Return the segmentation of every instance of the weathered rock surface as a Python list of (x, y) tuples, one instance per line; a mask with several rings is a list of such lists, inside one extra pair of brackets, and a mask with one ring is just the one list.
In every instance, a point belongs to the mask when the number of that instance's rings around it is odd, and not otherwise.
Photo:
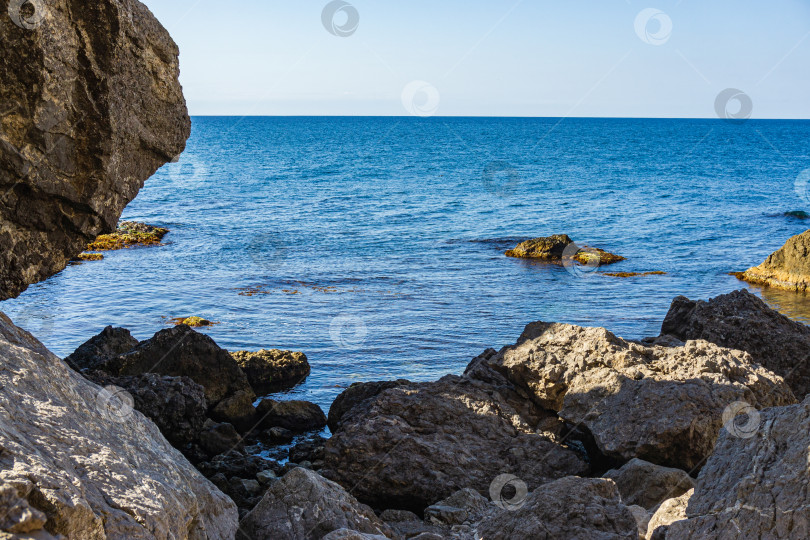
[(711, 453), (720, 428), (724, 410), (736, 402), (746, 402), (756, 409), (795, 403), (795, 398), (783, 380), (754, 362), (748, 353), (722, 348), (704, 341), (689, 341), (682, 347), (647, 347), (620, 339), (605, 329), (538, 322), (528, 325), (515, 346), (507, 347), (486, 361), (486, 365), (499, 372), (529, 395), (539, 406), (559, 411), (560, 417), (569, 422), (585, 426), (592, 434), (601, 452), (608, 456), (627, 460), (637, 457), (657, 464), (692, 470), (699, 466)]
[(334, 401), (330, 407), (328, 415), (328, 425), (331, 431), (335, 432), (340, 426), (342, 418), (353, 408), (358, 405), (362, 405), (374, 398), (381, 392), (386, 389), (411, 383), (405, 379), (397, 381), (385, 381), (358, 383), (353, 384), (339, 395)]
[(662, 335), (671, 335), (681, 340), (703, 339), (721, 346), (745, 351), (751, 354), (752, 358), (766, 368), (783, 377), (798, 399), (810, 393), (810, 327), (791, 320), (766, 305), (762, 300), (745, 290), (740, 290), (705, 301), (693, 301), (681, 296), (675, 298), (661, 328)]
[(690, 499), (695, 489), (691, 489), (678, 497), (666, 500), (656, 509), (648, 524), (646, 535), (647, 540), (664, 540), (667, 536), (667, 531), (670, 525), (675, 522), (686, 519), (686, 509)]
[(117, 356), (129, 352), (140, 343), (131, 334), (127, 329), (108, 326), (100, 333), (79, 346), (72, 354), (64, 359), (72, 368), (78, 371), (96, 370)]
[(356, 531), (352, 531), (348, 529), (338, 529), (323, 537), (323, 540), (388, 540), (388, 538), (381, 535), (362, 533)]
[(156, 333), (151, 339), (139, 343), (135, 348), (104, 363), (100, 368), (115, 376), (129, 376), (153, 373), (169, 376), (185, 376), (203, 386), (210, 413), (214, 419), (234, 424), (238, 427), (243, 424), (250, 424), (255, 411), (250, 403), (255, 397), (245, 375), (228, 352), (221, 348), (209, 336), (196, 332), (185, 324)]
[(740, 279), (755, 284), (761, 284), (799, 292), (805, 292), (810, 284), (810, 229), (787, 240), (785, 245), (772, 254), (760, 265), (749, 269), (740, 274), (736, 274)]
[(256, 409), (256, 416), (258, 425), (263, 428), (281, 427), (294, 432), (301, 432), (321, 429), (327, 425), (327, 417), (317, 404), (300, 400), (278, 401), (266, 398), (260, 401)]
[(320, 539), (332, 532), (341, 529), (390, 537), (394, 532), (375, 515), (372, 509), (360, 503), (340, 486), (307, 469), (297, 468), (289, 472), (279, 481), (271, 485), (259, 504), (240, 522), (239, 538), (250, 540), (275, 540), (281, 538), (297, 540)]
[(234, 426), (228, 423), (220, 422), (215, 422), (209, 419), (204, 422), (198, 437), (199, 444), (206, 453), (211, 456), (226, 453), (239, 447), (242, 441)]
[(604, 265), (611, 264), (625, 260), (625, 258), (600, 249), (587, 246), (577, 246), (569, 236), (562, 234), (528, 240), (520, 243), (513, 249), (506, 251), (505, 255), (510, 257), (532, 259), (554, 262), (559, 262), (568, 258), (581, 264)]
[(294, 387), (304, 381), (311, 371), (306, 355), (300, 352), (273, 350), (261, 350), (257, 352), (243, 351), (230, 352), (245, 373), (251, 386), (257, 394), (262, 395)]
[(637, 522), (629, 508), (622, 503), (617, 487), (611, 480), (568, 477), (542, 486), (530, 494), (518, 510), (500, 512), (482, 522), (477, 529), (478, 537), (490, 540), (552, 540), (561, 539), (584, 540), (639, 540)]
[(666, 538), (754, 538), (791, 539), (810, 538), (810, 409), (810, 397), (799, 404), (786, 407), (775, 407), (760, 412), (759, 429), (750, 436), (738, 437), (733, 430), (722, 430), (714, 452), (699, 475), (696, 488), (686, 510), (687, 520), (672, 523)]
[(4, 4), (0, 30), (3, 61), (0, 65), (0, 104), (0, 249), (0, 300), (16, 296), (28, 286), (60, 271), (98, 235), (113, 230), (124, 207), (158, 168), (182, 152), (191, 128), (179, 81), (178, 49), (170, 36), (144, 5), (135, 0), (101, 0), (90, 2), (51, 0), (47, 2)]
[(639, 459), (634, 458), (620, 468), (609, 471), (603, 476), (614, 481), (618, 488), (624, 503), (628, 505), (637, 505), (647, 510), (651, 510), (665, 500), (677, 497), (694, 488), (694, 480), (683, 470), (659, 466)]
[(126, 400), (93, 384), (71, 369), (31, 336), (13, 325), (9, 319), (0, 314), (0, 449), (0, 481), (29, 490), (28, 505), (47, 515), (45, 530), (52, 534), (61, 534), (70, 539), (138, 538), (229, 538), (236, 533), (237, 517), (235, 505), (192, 467), (185, 458), (166, 441), (154, 424), (138, 412), (130, 409)]
[(0, 482), (0, 538), (3, 533), (33, 533), (42, 530), (48, 518), (43, 512), (32, 507), (25, 497), (29, 495), (31, 486), (22, 483), (18, 488), (4, 482)]
[(401, 508), (419, 511), (459, 490), (470, 487), (483, 494), (488, 493), (492, 481), (506, 471), (518, 476), (531, 488), (564, 476), (588, 472), (588, 465), (580, 454), (556, 442), (554, 433), (537, 433), (537, 419), (545, 416), (539, 410), (534, 417), (521, 415), (495, 390), (487, 384), (455, 376), (447, 376), (434, 383), (413, 383), (386, 389), (342, 418), (340, 427), (326, 443), (324, 475), (350, 488), (359, 500), (384, 508)]

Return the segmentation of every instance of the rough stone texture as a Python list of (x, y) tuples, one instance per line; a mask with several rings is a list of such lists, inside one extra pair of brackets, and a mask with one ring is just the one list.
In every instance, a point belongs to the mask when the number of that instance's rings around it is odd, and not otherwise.
[(478, 537), (490, 540), (555, 540), (559, 539), (580, 540), (639, 540), (637, 522), (629, 508), (622, 503), (617, 487), (611, 480), (568, 477), (542, 486), (527, 496), (523, 506), (517, 510), (500, 512), (478, 525)]
[(361, 405), (374, 398), (381, 392), (386, 389), (411, 383), (405, 379), (397, 381), (385, 381), (358, 383), (354, 383), (337, 397), (330, 407), (328, 417), (328, 423), (329, 429), (334, 433), (340, 426), (342, 418), (357, 405)]
[(133, 337), (127, 329), (108, 326), (100, 333), (79, 346), (72, 354), (64, 359), (72, 368), (78, 371), (95, 370), (117, 356), (128, 352), (138, 345), (138, 340)]
[(631, 505), (627, 507), (633, 515), (636, 521), (639, 538), (645, 538), (649, 523), (652, 516), (648, 510), (638, 505)]
[(737, 276), (746, 281), (755, 284), (762, 284), (779, 288), (800, 292), (806, 291), (810, 282), (810, 229), (787, 240), (783, 247), (773, 253), (760, 265), (749, 269)]
[(85, 377), (102, 386), (114, 385), (124, 389), (133, 397), (134, 407), (157, 425), (161, 432), (172, 445), (180, 449), (196, 440), (206, 420), (207, 406), (202, 386), (186, 377), (171, 377), (148, 373), (140, 376), (120, 377), (111, 377), (102, 372), (86, 372)]
[(327, 418), (321, 408), (316, 404), (300, 400), (280, 401), (269, 399), (262, 399), (256, 409), (256, 416), (259, 424), (262, 428), (281, 427), (296, 432), (301, 432), (321, 429), (327, 425)]
[(0, 482), (0, 532), (13, 533), (30, 533), (42, 530), (47, 520), (47, 516), (42, 512), (31, 506), (26, 498), (30, 493), (31, 485), (20, 484), (18, 488), (4, 482)]
[(690, 471), (700, 466), (711, 453), (720, 428), (724, 410), (735, 402), (745, 402), (757, 409), (795, 403), (793, 394), (781, 378), (753, 362), (748, 353), (722, 348), (704, 341), (689, 341), (682, 347), (648, 347), (622, 340), (603, 328), (586, 328), (569, 325), (538, 322), (528, 325), (515, 346), (507, 347), (487, 360), (486, 364), (524, 390), (539, 406), (559, 411), (560, 418), (589, 430), (602, 453), (625, 461), (637, 457), (657, 464), (675, 467)]
[(289, 472), (279, 481), (272, 484), (258, 505), (240, 522), (238, 538), (249, 540), (275, 540), (281, 538), (293, 540), (319, 539), (336, 530), (343, 529), (391, 537), (393, 532), (370, 508), (360, 503), (340, 486), (307, 469), (297, 468)]
[(92, 540), (106, 538), (226, 538), (235, 534), (237, 516), (234, 504), (195, 470), (187, 460), (164, 439), (155, 425), (141, 414), (128, 408), (125, 401), (93, 384), (71, 369), (29, 334), (15, 327), (8, 318), (0, 313), (0, 449), (0, 481), (16, 486), (29, 485), (28, 503), (47, 516), (46, 531), (73, 539)]
[(483, 383), (454, 376), (447, 376), (436, 382), (404, 385), (385, 390), (343, 418), (340, 429), (326, 442), (324, 475), (350, 488), (360, 500), (379, 507), (420, 510), (468, 486), (483, 494), (488, 493), (491, 482), (505, 471), (520, 477), (531, 489), (546, 482), (572, 474), (588, 473), (588, 465), (578, 453), (555, 442), (554, 433), (537, 433), (536, 417), (520, 415), (494, 388)]
[(239, 447), (242, 441), (234, 426), (228, 423), (219, 423), (208, 419), (205, 422), (199, 435), (199, 444), (206, 453), (211, 456), (226, 453)]
[[(625, 260), (625, 258), (600, 249), (583, 245), (576, 246), (569, 236), (564, 234), (537, 238), (522, 242), (513, 249), (506, 251), (505, 255), (510, 257), (532, 259), (553, 262), (560, 262), (570, 257), (571, 260), (584, 264), (608, 265)], [(565, 252), (571, 245), (570, 254)]]
[(323, 537), (323, 540), (388, 540), (388, 538), (384, 536), (372, 534), (362, 533), (356, 531), (352, 531), (348, 529), (339, 529), (330, 533)]
[[(246, 403), (255, 398), (245, 375), (228, 352), (221, 348), (208, 336), (197, 332), (184, 324), (168, 329), (162, 330), (127, 353), (116, 357), (104, 363), (101, 369), (115, 376), (129, 376), (153, 373), (170, 376), (186, 376), (203, 386), (210, 411), (215, 419), (233, 423), (241, 423), (245, 417), (251, 417), (254, 412), (252, 405)], [(223, 401), (236, 396), (240, 391), (250, 399), (237, 398), (237, 402), (241, 404), (242, 408), (230, 408), (228, 401), (218, 410), (217, 406)]]
[(670, 525), (675, 522), (681, 520), (686, 519), (686, 509), (690, 499), (694, 493), (694, 489), (690, 489), (689, 491), (676, 498), (669, 499), (663, 502), (655, 511), (649, 522), (646, 532), (646, 536), (647, 540), (664, 540), (667, 536), (667, 531)]
[(430, 523), (440, 525), (458, 525), (466, 523), (474, 523), (479, 521), (497, 508), (494, 504), (471, 488), (466, 488), (455, 493), (449, 497), (425, 509), (425, 520)]
[(810, 398), (806, 398), (801, 404), (768, 409), (760, 413), (759, 429), (750, 438), (740, 438), (723, 428), (714, 452), (699, 475), (694, 494), (690, 500), (686, 512), (688, 519), (671, 524), (666, 538), (740, 538), (799, 539), (810, 538)]
[(659, 466), (639, 459), (634, 458), (620, 468), (609, 471), (603, 476), (614, 481), (617, 485), (624, 503), (630, 505), (638, 505), (649, 511), (666, 500), (677, 497), (694, 488), (694, 480), (683, 470)]
[(251, 386), (257, 394), (262, 395), (294, 387), (304, 381), (311, 371), (306, 355), (300, 352), (273, 350), (261, 350), (257, 352), (243, 351), (230, 352), (245, 373)]
[(0, 300), (16, 296), (28, 286), (60, 271), (98, 235), (113, 230), (124, 207), (134, 198), (143, 184), (160, 166), (182, 153), (191, 128), (179, 81), (178, 49), (167, 32), (144, 5), (135, 0), (98, 0), (91, 2), (52, 0), (37, 3), (45, 10), (41, 24), (29, 30), (15, 24), (4, 2), (0, 19), (0, 81), (0, 239)]
[(681, 296), (674, 299), (662, 326), (661, 335), (671, 335), (681, 340), (702, 339), (721, 346), (745, 351), (751, 354), (752, 358), (766, 368), (783, 377), (796, 396), (801, 399), (810, 392), (810, 327), (791, 320), (770, 308), (759, 298), (745, 290), (740, 290), (705, 301), (693, 301)]

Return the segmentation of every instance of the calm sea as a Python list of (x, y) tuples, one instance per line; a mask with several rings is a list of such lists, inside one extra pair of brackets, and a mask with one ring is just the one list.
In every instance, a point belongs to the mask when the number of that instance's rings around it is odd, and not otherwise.
[[(165, 317), (198, 315), (221, 323), (205, 331), (227, 349), (283, 348), (305, 351), (314, 369), (309, 380), (288, 395), (327, 406), (351, 382), (396, 378), (429, 380), (460, 371), (483, 349), (512, 343), (529, 321), (541, 320), (603, 326), (626, 338), (656, 335), (673, 296), (707, 298), (746, 286), (726, 273), (758, 264), (789, 237), (810, 228), (810, 222), (784, 213), (810, 209), (810, 121), (752, 121), (739, 125), (709, 120), (394, 118), (193, 118), (193, 134), (179, 163), (163, 166), (125, 211), (124, 218), (170, 227), (167, 246), (108, 253), (104, 261), (73, 266), (0, 308), (63, 357), (108, 324), (127, 327), (141, 340), (166, 327)], [(628, 257), (608, 271), (665, 271), (668, 275), (621, 279), (590, 273), (578, 276), (562, 267), (533, 264), (505, 257), (502, 252), (524, 238), (557, 233)], [(810, 302), (799, 296), (756, 290), (790, 316), (808, 320)]]

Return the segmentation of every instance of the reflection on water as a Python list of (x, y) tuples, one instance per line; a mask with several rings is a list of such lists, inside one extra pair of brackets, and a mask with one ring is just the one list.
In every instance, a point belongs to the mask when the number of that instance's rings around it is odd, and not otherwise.
[(792, 319), (806, 324), (810, 324), (810, 296), (805, 293), (799, 293), (771, 287), (754, 285), (748, 284), (747, 286), (750, 291), (760, 297), (772, 308)]

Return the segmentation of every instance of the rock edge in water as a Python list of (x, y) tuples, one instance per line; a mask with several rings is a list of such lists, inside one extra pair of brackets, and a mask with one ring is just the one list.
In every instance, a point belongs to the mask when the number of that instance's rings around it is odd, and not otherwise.
[(521, 242), (514, 248), (505, 252), (508, 257), (538, 260), (550, 262), (564, 262), (569, 259), (583, 265), (610, 265), (627, 259), (608, 252), (599, 248), (576, 245), (568, 235), (558, 234), (547, 237), (539, 237)]
[(762, 263), (743, 272), (735, 272), (731, 274), (737, 278), (755, 285), (764, 285), (797, 292), (806, 292), (810, 286), (810, 229), (798, 235), (792, 237), (779, 249), (773, 253)]

